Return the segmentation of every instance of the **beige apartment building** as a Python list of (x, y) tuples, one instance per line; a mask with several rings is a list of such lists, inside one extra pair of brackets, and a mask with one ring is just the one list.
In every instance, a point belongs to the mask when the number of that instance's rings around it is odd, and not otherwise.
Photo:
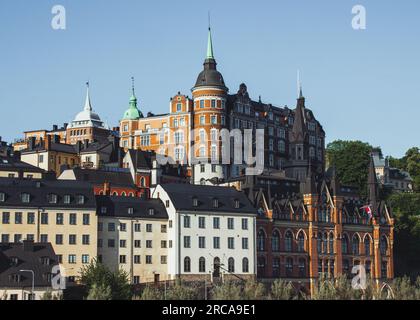
[(171, 244), (167, 239), (167, 229), (168, 217), (165, 208), (159, 199), (142, 199), (131, 197), (97, 196), (98, 216), (98, 257), (100, 261), (112, 270), (122, 269), (128, 273), (132, 284), (154, 282), (168, 280), (167, 273), (167, 251)]
[(61, 271), (66, 275), (69, 284), (76, 281), (81, 268), (97, 257), (97, 227), (96, 204), (93, 188), (89, 184), (77, 181), (52, 181), (46, 180), (38, 181), (23, 179), (0, 178), (0, 243), (19, 243), (24, 240), (31, 240), (42, 243), (51, 243), (59, 261)]

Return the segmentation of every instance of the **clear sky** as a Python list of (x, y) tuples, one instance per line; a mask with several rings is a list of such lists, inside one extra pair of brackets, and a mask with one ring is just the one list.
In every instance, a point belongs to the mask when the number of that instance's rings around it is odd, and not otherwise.
[[(9, 141), (22, 137), (22, 131), (45, 128), (71, 121), (82, 108), (85, 96), (85, 81), (90, 80), (93, 109), (111, 126), (115, 127), (127, 107), (132, 75), (136, 80), (136, 91), (142, 112), (168, 113), (169, 99), (179, 91), (188, 95), (202, 66), (206, 51), (207, 33), (207, 12), (211, 12), (215, 56), (230, 92), (236, 92), (241, 82), (246, 83), (251, 97), (277, 105), (296, 106), (296, 70), (300, 69), (304, 93), (309, 107), (324, 126), (328, 141), (339, 139), (359, 139), (382, 147), (385, 154), (401, 157), (409, 147), (420, 145), (420, 21), (419, 17), (420, 5), (419, 0), (318, 0), (261, 0), (257, 1), (217, 0), (208, 1), (196, 0), (143, 0), (53, 0), (0, 0), (0, 136)], [(367, 11), (367, 29), (356, 31), (351, 26), (353, 5), (363, 4)], [(67, 30), (53, 30), (51, 26), (52, 6), (60, 4), (66, 8)]]

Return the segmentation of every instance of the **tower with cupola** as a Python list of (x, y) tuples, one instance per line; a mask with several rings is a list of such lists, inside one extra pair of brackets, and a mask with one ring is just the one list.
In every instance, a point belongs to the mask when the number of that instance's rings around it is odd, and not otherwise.
[(207, 54), (203, 65), (203, 69), (198, 76), (195, 86), (192, 88), (194, 133), (191, 154), (195, 159), (196, 164), (193, 164), (194, 180), (194, 184), (208, 184), (212, 181), (224, 179), (226, 176), (226, 167), (222, 165), (221, 156), (222, 148), (219, 136), (222, 129), (226, 127), (226, 106), (228, 90), (226, 86), (222, 75), (217, 69), (217, 64), (214, 56), (211, 29), (209, 26), (208, 35)]

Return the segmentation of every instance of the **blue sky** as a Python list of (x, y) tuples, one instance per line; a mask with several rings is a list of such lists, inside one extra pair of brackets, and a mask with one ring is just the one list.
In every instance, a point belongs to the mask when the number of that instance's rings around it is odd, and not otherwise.
[[(169, 109), (169, 98), (179, 91), (188, 95), (202, 66), (206, 48), (207, 26), (207, 11), (211, 12), (215, 55), (230, 92), (236, 92), (241, 82), (245, 82), (252, 98), (257, 99), (260, 94), (265, 102), (293, 107), (296, 101), (296, 70), (300, 69), (307, 106), (311, 108), (326, 130), (328, 141), (339, 139), (359, 139), (382, 147), (386, 155), (402, 156), (409, 147), (419, 146), (420, 90), (420, 20), (418, 16), (420, 5), (418, 0), (394, 1), (333, 0), (213, 1), (182, 0), (172, 1), (140, 1), (58, 0), (52, 1), (0, 0), (0, 106), (1, 110), (0, 135), (8, 141), (21, 137), (23, 131), (44, 128), (70, 121), (83, 106), (86, 80), (90, 80), (92, 104), (95, 110), (111, 126), (116, 126), (128, 104), (131, 75), (136, 78), (136, 90), (142, 112), (164, 113)], [(351, 28), (352, 7), (357, 4), (365, 5), (367, 12), (367, 30), (356, 31)], [(51, 29), (51, 8), (57, 4), (65, 5), (67, 13), (67, 30)]]

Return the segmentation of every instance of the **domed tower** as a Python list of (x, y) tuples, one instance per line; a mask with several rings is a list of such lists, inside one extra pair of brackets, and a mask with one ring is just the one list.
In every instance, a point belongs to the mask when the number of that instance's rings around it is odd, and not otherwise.
[(122, 120), (120, 122), (121, 147), (128, 148), (134, 148), (132, 136), (133, 136), (134, 131), (138, 129), (138, 120), (144, 116), (137, 107), (137, 99), (135, 94), (134, 85), (134, 78), (132, 78), (132, 93), (130, 99), (128, 109), (124, 113)]
[(210, 184), (210, 180), (223, 179), (226, 177), (226, 168), (221, 165), (221, 145), (219, 135), (221, 129), (226, 128), (226, 106), (228, 89), (225, 84), (222, 74), (216, 68), (217, 63), (214, 57), (211, 30), (209, 26), (208, 35), (207, 55), (203, 65), (204, 67), (198, 76), (195, 86), (192, 89), (193, 104), (194, 142), (194, 147), (192, 152), (195, 152), (195, 157), (200, 160), (200, 164), (194, 165), (194, 184)]

